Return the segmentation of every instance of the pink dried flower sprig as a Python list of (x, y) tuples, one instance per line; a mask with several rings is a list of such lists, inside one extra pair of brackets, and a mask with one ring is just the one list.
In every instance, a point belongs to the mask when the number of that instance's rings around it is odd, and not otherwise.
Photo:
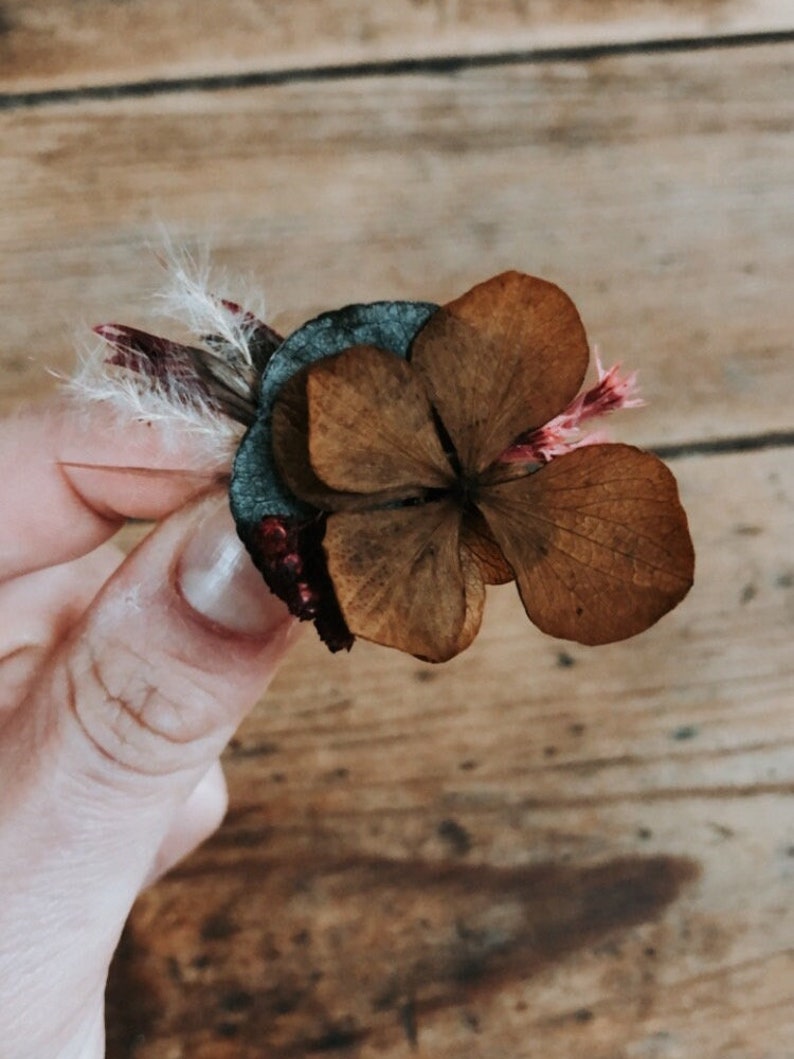
[(537, 462), (542, 464), (584, 445), (608, 441), (604, 431), (582, 435), (583, 425), (590, 420), (621, 410), (643, 407), (646, 402), (640, 397), (636, 371), (622, 376), (620, 363), (604, 370), (597, 347), (594, 352), (597, 375), (597, 384), (574, 398), (565, 410), (546, 424), (517, 439), (500, 457), (505, 462), (526, 463)]

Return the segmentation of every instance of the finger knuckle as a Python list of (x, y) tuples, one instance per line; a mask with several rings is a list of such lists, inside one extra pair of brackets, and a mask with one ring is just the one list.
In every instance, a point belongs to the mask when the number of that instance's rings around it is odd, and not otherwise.
[(69, 711), (93, 748), (107, 761), (131, 771), (153, 775), (189, 767), (204, 761), (212, 749), (214, 699), (193, 672), (175, 661), (164, 680), (157, 680), (150, 662), (124, 643), (109, 641), (98, 647), (89, 643), (72, 652), (64, 661), (64, 682)]

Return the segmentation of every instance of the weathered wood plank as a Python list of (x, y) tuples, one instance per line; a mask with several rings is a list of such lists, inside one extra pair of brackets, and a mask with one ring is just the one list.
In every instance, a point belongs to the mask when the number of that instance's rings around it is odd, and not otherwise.
[(789, 429), (794, 385), (792, 276), (794, 272), (792, 45), (691, 54), (611, 57), (595, 61), (469, 71), (459, 76), (391, 77), (41, 108), (0, 114), (0, 299), (3, 408), (43, 390), (46, 368), (63, 369), (71, 362), (71, 340), (80, 323), (114, 318), (141, 323), (143, 295), (160, 279), (147, 245), (159, 246), (158, 219), (189, 241), (212, 233), (219, 264), (254, 276), (269, 294), (276, 325), (287, 330), (320, 310), (359, 300), (398, 297), (445, 299), (503, 268), (516, 267), (555, 279), (576, 299), (591, 335), (608, 356), (640, 368), (650, 408), (626, 419), (625, 436), (643, 444)]
[(44, 4), (23, 0), (4, 0), (0, 12), (0, 92), (224, 74), (453, 54), (477, 54), (611, 42), (787, 30), (794, 28), (789, 0), (713, 0), (681, 4), (672, 0), (622, 0), (606, 4), (580, 0), (383, 0), (363, 4), (355, 0), (298, 0), (286, 4), (265, 0), (235, 0), (222, 4), (187, 5), (181, 0), (127, 0), (123, 5), (105, 0), (58, 0)]
[[(350, 656), (330, 658), (309, 634), (227, 756), (234, 807), (221, 834), (139, 903), (116, 967), (111, 1003), (111, 1056), (140, 1059), (337, 1055), (482, 1059), (790, 1058), (794, 1001), (792, 677), (794, 470), (789, 449), (761, 453), (688, 459), (676, 463), (699, 551), (698, 584), (682, 607), (639, 640), (593, 651), (556, 644), (528, 628), (510, 587), (493, 592), (483, 635), (469, 652), (442, 669), (360, 644)], [(579, 302), (593, 340), (641, 371), (651, 407), (620, 432), (645, 444), (791, 429), (794, 246), (792, 48), (776, 47), (468, 71), (458, 76), (388, 77), (10, 111), (0, 115), (0, 310), (3, 326), (0, 384), (4, 410), (47, 389), (43, 367), (63, 368), (77, 323), (113, 317), (142, 323), (141, 298), (154, 279), (145, 243), (159, 244), (156, 218), (190, 241), (213, 227), (219, 264), (258, 277), (284, 330), (329, 305), (388, 296), (444, 298), (507, 266), (555, 277)], [(101, 6), (8, 4), (2, 10), (63, 27), (64, 66), (47, 57), (31, 67), (32, 86), (144, 76), (140, 48), (129, 33), (131, 61), (87, 62), (96, 40), (81, 16)], [(385, 20), (370, 51), (344, 53), (333, 33), (312, 52), (306, 31), (283, 62), (306, 63), (422, 53), (430, 37), (386, 26), (391, 12), (437, 17), (440, 7), (376, 4)], [(478, 36), (477, 5), (458, 4), (446, 27), (456, 50), (483, 49), (504, 47), (508, 7), (479, 4), (494, 17), (494, 41)], [(206, 50), (173, 55), (180, 74), (224, 71), (233, 40), (207, 24)], [(159, 23), (154, 4), (112, 5), (114, 19), (142, 13), (149, 51)], [(690, 8), (722, 33), (741, 5), (714, 3)], [(584, 11), (628, 19), (629, 5), (578, 5)], [(262, 68), (261, 56), (238, 50), (239, 69)], [(515, 5), (530, 28), (542, 5)]]
[(357, 643), (350, 656), (330, 657), (309, 633), (227, 755), (233, 808), (221, 833), (138, 903), (117, 966), (110, 1003), (111, 1057), (298, 1057), (325, 1050), (348, 1057), (514, 1059), (634, 1056), (786, 1059), (790, 1056), (794, 986), (794, 757), (792, 751), (794, 460), (783, 451), (689, 459), (676, 464), (699, 553), (698, 582), (686, 602), (645, 636), (606, 648), (590, 649), (553, 642), (528, 627), (510, 586), (493, 591), (483, 633), (468, 653), (437, 669), (388, 651)]

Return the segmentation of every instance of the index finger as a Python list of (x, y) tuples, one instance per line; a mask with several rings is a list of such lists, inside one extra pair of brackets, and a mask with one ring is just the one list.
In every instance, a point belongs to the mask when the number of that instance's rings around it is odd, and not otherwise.
[(195, 434), (166, 435), (152, 422), (136, 421), (122, 422), (116, 412), (98, 404), (82, 410), (64, 400), (25, 410), (0, 422), (0, 580), (77, 558), (102, 544), (128, 519), (161, 519), (197, 494), (215, 486), (229, 470), (230, 453), (225, 456), (198, 442)]

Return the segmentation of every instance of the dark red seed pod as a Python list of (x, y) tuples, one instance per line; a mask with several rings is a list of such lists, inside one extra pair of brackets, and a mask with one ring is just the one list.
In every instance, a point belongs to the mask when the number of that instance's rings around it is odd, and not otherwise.
[(285, 572), (292, 574), (296, 576), (300, 575), (303, 569), (303, 563), (297, 552), (288, 552), (280, 558), (280, 565)]

